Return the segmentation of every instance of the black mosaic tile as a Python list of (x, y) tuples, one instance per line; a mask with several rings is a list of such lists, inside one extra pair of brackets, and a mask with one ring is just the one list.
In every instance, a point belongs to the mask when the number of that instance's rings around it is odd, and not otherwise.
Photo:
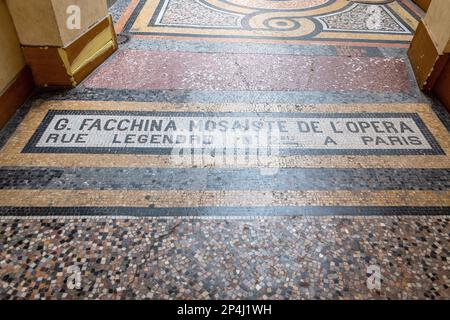
[(228, 218), (239, 217), (243, 218), (260, 217), (319, 216), (420, 216), (424, 215), (439, 216), (443, 216), (450, 215), (450, 207), (428, 207), (424, 206), (420, 207), (406, 206), (277, 206), (255, 207), (205, 207), (176, 208), (136, 207), (0, 207), (0, 216), (9, 217), (45, 217), (49, 216), (62, 217), (66, 216), (87, 217), (169, 217), (223, 217)]
[(166, 168), (63, 168), (59, 169), (47, 168), (20, 168), (9, 167), (0, 169), (0, 189), (30, 189), (99, 190), (244, 190), (277, 191), (288, 190), (424, 190), (445, 191), (450, 188), (450, 171), (446, 169), (335, 169), (279, 168), (274, 175), (263, 175), (259, 169)]

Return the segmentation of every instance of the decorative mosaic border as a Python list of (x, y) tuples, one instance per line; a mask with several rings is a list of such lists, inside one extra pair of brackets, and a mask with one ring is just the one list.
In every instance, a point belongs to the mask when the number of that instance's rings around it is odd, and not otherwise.
[[(450, 169), (397, 169), (375, 168), (370, 169), (354, 168), (349, 169), (335, 168), (279, 168), (275, 175), (262, 175), (259, 168), (205, 168), (129, 168), (125, 167), (117, 168), (85, 167), (79, 168), (25, 167), (0, 167), (0, 190), (140, 190), (164, 190), (168, 192), (172, 190), (182, 191), (187, 190), (235, 190), (269, 191), (330, 190), (414, 190), (441, 191), (450, 189)], [(151, 179), (142, 179), (142, 177), (151, 177)], [(395, 176), (395, 180), (388, 179)]]
[(50, 217), (54, 216), (87, 217), (121, 217), (125, 216), (136, 217), (181, 217), (188, 218), (211, 217), (282, 217), (305, 216), (418, 216), (446, 216), (450, 215), (450, 207), (419, 207), (397, 206), (379, 206), (375, 207), (353, 206), (306, 206), (302, 207), (288, 206), (280, 206), (276, 207), (223, 207), (179, 208), (147, 208), (125, 207), (0, 207), (0, 216), (5, 217), (28, 217), (32, 218), (37, 216), (41, 217), (45, 216)]

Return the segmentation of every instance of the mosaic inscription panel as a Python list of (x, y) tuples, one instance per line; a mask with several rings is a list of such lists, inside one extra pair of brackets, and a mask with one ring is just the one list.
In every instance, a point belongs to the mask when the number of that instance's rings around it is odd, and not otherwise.
[(442, 150), (417, 113), (257, 113), (174, 112), (83, 110), (50, 110), (37, 130), (22, 152), (29, 153), (120, 153), (171, 154), (176, 149), (202, 150), (209, 149), (219, 151), (229, 150), (247, 153), (279, 152), (280, 155), (327, 154), (443, 154)]

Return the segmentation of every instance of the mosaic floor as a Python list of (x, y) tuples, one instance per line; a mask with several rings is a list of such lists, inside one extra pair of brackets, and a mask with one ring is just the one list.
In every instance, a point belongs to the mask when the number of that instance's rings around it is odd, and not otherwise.
[[(0, 133), (0, 297), (6, 299), (135, 299), (450, 299), (449, 260), (450, 213), (450, 115), (438, 102), (422, 94), (416, 84), (405, 51), (420, 12), (410, 1), (264, 1), (216, 0), (150, 1), (118, 0), (111, 9), (119, 33), (120, 50), (76, 89), (63, 92), (37, 92)], [(376, 30), (368, 28), (369, 11), (382, 14)]]
[(204, 40), (225, 39), (239, 41), (281, 42), (290, 43), (321, 42), (366, 42), (401, 44), (407, 44), (412, 38), (419, 17), (408, 1), (377, 0), (361, 1), (337, 0), (286, 0), (282, 1), (260, 0), (161, 0), (155, 1), (133, 0), (126, 15), (119, 25), (122, 32), (148, 37), (177, 38), (181, 40), (200, 38)]

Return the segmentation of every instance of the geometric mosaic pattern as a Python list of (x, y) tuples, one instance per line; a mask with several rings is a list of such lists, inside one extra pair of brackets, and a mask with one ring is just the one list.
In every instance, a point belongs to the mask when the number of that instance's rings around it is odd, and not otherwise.
[(178, 39), (215, 39), (228, 40), (297, 43), (307, 41), (318, 42), (329, 41), (398, 43), (405, 43), (411, 40), (417, 23), (418, 17), (404, 1), (376, 1), (320, 0), (295, 0), (281, 1), (259, 0), (244, 1), (240, 0), (162, 0), (154, 1), (136, 0), (131, 3), (130, 11), (131, 15), (126, 23), (124, 32), (135, 35), (158, 37), (174, 37)]

